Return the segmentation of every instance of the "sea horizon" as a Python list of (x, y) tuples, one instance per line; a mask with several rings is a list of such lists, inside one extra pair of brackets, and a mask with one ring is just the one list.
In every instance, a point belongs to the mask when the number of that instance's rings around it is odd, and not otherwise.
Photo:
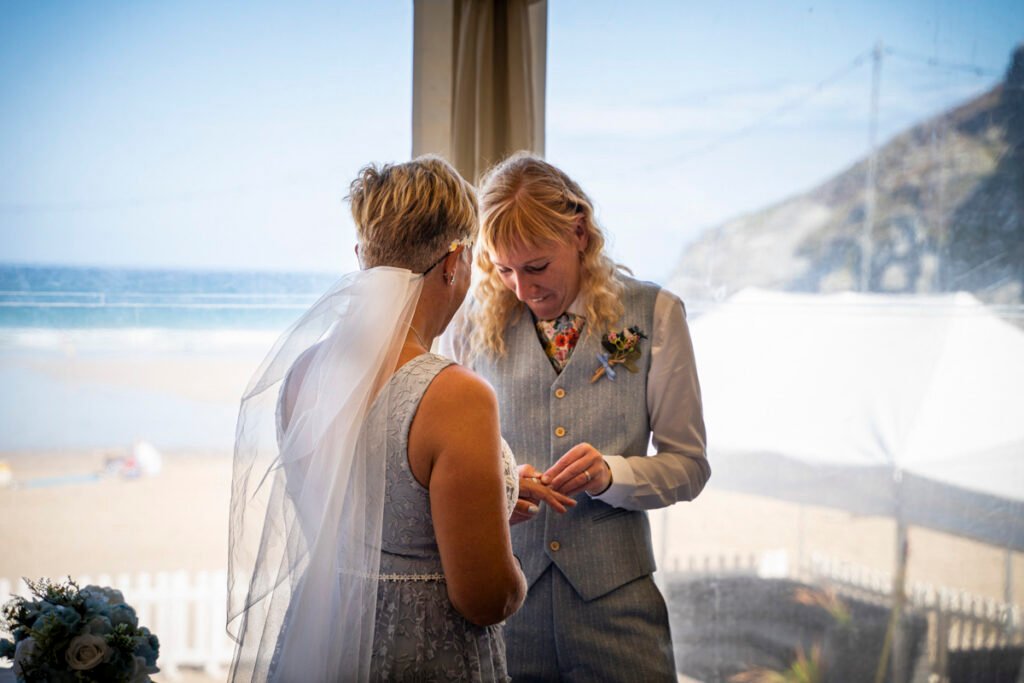
[(94, 449), (122, 449), (141, 439), (162, 450), (231, 449), (239, 400), (248, 381), (279, 335), (338, 278), (334, 274), (87, 267), (4, 264), (0, 266), (0, 429), (0, 451), (74, 451)]
[(87, 266), (52, 266), (32, 264), (0, 264), (0, 328), (60, 328), (65, 329), (118, 328), (215, 329), (283, 329), (338, 278), (340, 274), (304, 272), (246, 271), (155, 268), (106, 268)]

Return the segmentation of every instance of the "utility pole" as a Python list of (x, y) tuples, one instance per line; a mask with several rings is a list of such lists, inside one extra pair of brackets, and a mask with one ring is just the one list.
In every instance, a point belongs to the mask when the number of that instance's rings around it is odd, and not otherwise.
[(872, 53), (873, 63), (869, 121), (869, 149), (865, 193), (865, 212), (861, 246), (860, 291), (865, 292), (869, 291), (873, 254), (873, 236), (876, 208), (877, 141), (880, 81), (884, 48), (882, 41), (878, 41)]

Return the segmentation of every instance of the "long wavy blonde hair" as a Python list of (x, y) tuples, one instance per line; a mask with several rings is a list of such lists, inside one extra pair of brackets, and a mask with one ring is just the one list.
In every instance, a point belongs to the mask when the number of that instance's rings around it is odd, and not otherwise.
[(504, 332), (510, 321), (521, 314), (524, 304), (503, 284), (491, 257), (492, 253), (523, 248), (542, 248), (553, 243), (572, 244), (576, 223), (580, 220), (589, 239), (585, 250), (581, 253), (580, 298), (587, 321), (586, 334), (596, 331), (607, 332), (621, 319), (624, 311), (621, 299), (623, 284), (617, 273), (622, 268), (604, 253), (605, 236), (595, 221), (592, 202), (576, 182), (558, 168), (528, 152), (518, 152), (491, 169), (481, 179), (479, 193), (481, 223), (476, 261), (479, 271), (479, 278), (474, 291), (475, 305), (471, 315), (473, 331), (470, 339), (472, 352), (501, 357), (505, 354)]

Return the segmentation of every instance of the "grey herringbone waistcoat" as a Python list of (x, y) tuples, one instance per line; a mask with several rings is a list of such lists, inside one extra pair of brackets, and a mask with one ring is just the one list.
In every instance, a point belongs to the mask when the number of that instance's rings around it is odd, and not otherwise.
[[(530, 313), (526, 309), (506, 330), (507, 353), (503, 358), (478, 357), (473, 369), (489, 380), (498, 394), (502, 433), (521, 464), (532, 464), (542, 472), (579, 442), (588, 442), (603, 453), (643, 457), (647, 454), (650, 430), (646, 398), (651, 340), (641, 340), (642, 355), (635, 374), (618, 365), (615, 382), (603, 377), (593, 384), (589, 381), (599, 363), (596, 355), (602, 351), (598, 334), (584, 333), (561, 375), (555, 373), (540, 343)], [(513, 546), (531, 585), (552, 562), (558, 567), (584, 600), (593, 599), (655, 570), (648, 519), (644, 512), (615, 508), (579, 493), (577, 506), (560, 516), (545, 505), (535, 519), (512, 527)], [(650, 337), (658, 286), (624, 277), (626, 288), (623, 298), (625, 314), (615, 330), (637, 325)]]

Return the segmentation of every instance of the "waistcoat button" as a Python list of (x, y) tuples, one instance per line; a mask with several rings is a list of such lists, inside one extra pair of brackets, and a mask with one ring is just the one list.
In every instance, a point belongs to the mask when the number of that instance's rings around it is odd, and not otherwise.
[(554, 432), (557, 437), (564, 437), (566, 433), (566, 430), (562, 427), (560, 426), (556, 428)]
[(549, 548), (553, 551), (558, 551), (560, 548), (560, 543), (557, 541), (551, 541), (549, 544)]
[(566, 391), (562, 388), (558, 388), (555, 392), (555, 397), (560, 399), (565, 397), (564, 396), (566, 395)]

